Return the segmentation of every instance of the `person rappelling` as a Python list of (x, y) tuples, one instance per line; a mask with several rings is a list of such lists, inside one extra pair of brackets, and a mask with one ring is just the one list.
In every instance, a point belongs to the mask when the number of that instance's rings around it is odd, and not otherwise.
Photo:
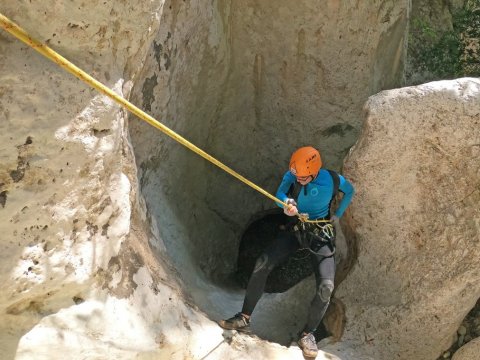
[[(334, 222), (342, 216), (349, 205), (354, 194), (354, 188), (350, 182), (341, 175), (333, 171), (322, 168), (322, 162), (319, 151), (312, 147), (308, 146), (300, 148), (293, 153), (289, 165), (289, 170), (285, 173), (275, 196), (285, 204), (277, 202), (278, 206), (283, 207), (284, 213), (291, 217), (298, 216), (287, 227), (285, 231), (281, 231), (276, 239), (263, 253), (257, 260), (247, 287), (242, 309), (231, 318), (218, 321), (221, 327), (229, 330), (248, 331), (253, 312), (264, 291), (267, 277), (276, 266), (300, 249), (308, 249), (314, 270), (316, 282), (316, 290), (308, 312), (307, 321), (299, 337), (298, 344), (306, 357), (317, 357), (318, 350), (314, 334), (316, 329), (322, 320), (329, 305), (331, 296), (334, 289), (335, 265), (335, 233)], [(331, 204), (338, 191), (342, 192), (343, 196), (335, 212), (331, 214)]]

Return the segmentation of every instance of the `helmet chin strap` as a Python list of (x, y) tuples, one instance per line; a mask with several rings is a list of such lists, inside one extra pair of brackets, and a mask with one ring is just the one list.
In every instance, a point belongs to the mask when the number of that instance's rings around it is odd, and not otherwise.
[(313, 175), (308, 176), (311, 178), (310, 182), (316, 179), (317, 175), (318, 177), (319, 172), (318, 171), (316, 175), (315, 173), (315, 176)]
[[(311, 175), (307, 175), (309, 176), (304, 180), (301, 181), (308, 181), (308, 183), (314, 180), (318, 175), (318, 172), (315, 176)], [(300, 182), (298, 179), (297, 177), (297, 181)]]

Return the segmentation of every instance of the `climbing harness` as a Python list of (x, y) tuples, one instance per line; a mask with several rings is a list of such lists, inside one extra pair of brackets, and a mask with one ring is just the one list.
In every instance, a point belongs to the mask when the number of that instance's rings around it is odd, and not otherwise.
[(0, 12), (0, 24), (4, 30), (8, 32), (38, 52), (95, 89), (109, 97), (132, 113), (152, 126), (158, 129), (173, 139), (241, 181), (277, 203), (287, 206), (287, 204), (282, 201), (247, 179), (232, 169), (193, 144), (134, 105), (94, 78), (79, 68), (46, 45), (34, 39), (23, 29), (2, 14)]
[(331, 253), (329, 255), (323, 257), (332, 257), (335, 253), (335, 229), (332, 223), (323, 224), (317, 223), (310, 223), (300, 222), (293, 227), (293, 230), (302, 249), (306, 249), (315, 255), (319, 255), (320, 249), (327, 245)]
[[(336, 248), (335, 245), (335, 238), (336, 232), (334, 226), (331, 222), (325, 224), (320, 222), (326, 220), (313, 220), (309, 222), (304, 222), (300, 221), (291, 228), (300, 246), (299, 251), (307, 251), (306, 256), (296, 257), (292, 258), (298, 261), (307, 258), (310, 254), (319, 255), (323, 258), (327, 258), (332, 257), (335, 253)], [(319, 254), (320, 249), (327, 245), (331, 253), (326, 256), (322, 254)]]

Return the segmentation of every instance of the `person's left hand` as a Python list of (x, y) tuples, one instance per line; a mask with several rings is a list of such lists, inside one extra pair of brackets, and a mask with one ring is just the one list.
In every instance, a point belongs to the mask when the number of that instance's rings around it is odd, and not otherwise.
[(338, 223), (339, 219), (336, 215), (332, 215), (330, 219), (331, 223), (336, 224), (334, 223)]

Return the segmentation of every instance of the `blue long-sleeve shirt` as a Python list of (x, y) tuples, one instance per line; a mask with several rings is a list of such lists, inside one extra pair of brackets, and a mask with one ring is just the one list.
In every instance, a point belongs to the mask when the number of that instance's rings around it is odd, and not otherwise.
[[(329, 213), (329, 206), (332, 198), (334, 186), (332, 177), (327, 170), (321, 169), (317, 177), (309, 183), (301, 188), (297, 201), (297, 208), (300, 213), (307, 213), (310, 219), (315, 219), (327, 217)], [(350, 203), (354, 194), (354, 188), (350, 182), (338, 173), (339, 179), (339, 190), (344, 194), (334, 215), (340, 218)], [(284, 201), (288, 198), (287, 194), (292, 184), (296, 183), (296, 177), (288, 170), (284, 175), (281, 183), (277, 191), (276, 196), (280, 200)], [(283, 207), (281, 203), (277, 203), (278, 206)]]

